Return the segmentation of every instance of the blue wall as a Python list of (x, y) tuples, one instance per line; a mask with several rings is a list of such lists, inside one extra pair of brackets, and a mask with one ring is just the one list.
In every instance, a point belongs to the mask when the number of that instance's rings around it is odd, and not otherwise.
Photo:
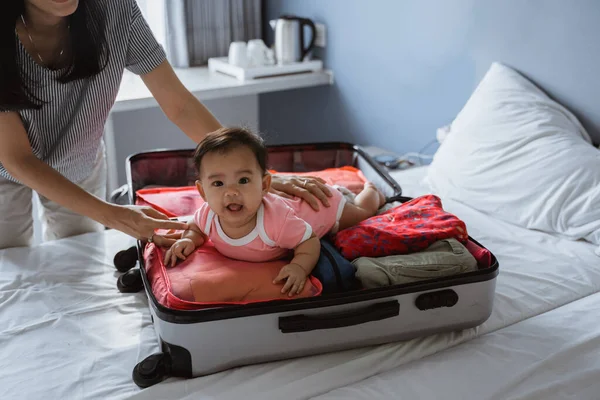
[[(596, 72), (600, 63), (600, 49), (597, 44), (600, 33), (600, 0), (564, 1), (556, 0), (265, 0), (265, 22), (286, 12), (311, 18), (327, 25), (327, 47), (315, 52), (335, 74), (335, 86), (261, 95), (260, 106), (260, 126), (272, 142), (295, 142), (341, 140), (386, 147), (398, 153), (420, 150), (434, 139), (436, 128), (451, 122), (493, 60), (515, 67), (581, 117), (592, 134), (597, 134), (600, 126), (600, 80)], [(272, 43), (272, 35), (267, 24), (265, 29), (267, 45)], [(425, 151), (430, 154), (438, 147), (435, 143)]]

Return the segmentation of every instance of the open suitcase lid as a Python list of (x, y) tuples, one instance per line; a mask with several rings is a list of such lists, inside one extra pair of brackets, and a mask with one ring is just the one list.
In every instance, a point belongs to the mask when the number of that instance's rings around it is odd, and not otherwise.
[[(402, 194), (401, 186), (375, 161), (360, 147), (349, 143), (339, 142), (329, 142), (314, 144), (286, 145), (268, 146), (268, 169), (285, 172), (307, 172), (352, 165), (362, 170), (367, 174), (378, 177), (382, 182), (380, 189), (385, 190), (388, 197), (398, 196)], [(128, 157), (126, 163), (127, 185), (129, 189), (129, 204), (135, 204), (135, 193), (140, 189), (150, 186), (193, 186), (197, 178), (197, 172), (192, 160), (193, 152), (191, 148), (181, 150), (157, 150), (135, 154)]]

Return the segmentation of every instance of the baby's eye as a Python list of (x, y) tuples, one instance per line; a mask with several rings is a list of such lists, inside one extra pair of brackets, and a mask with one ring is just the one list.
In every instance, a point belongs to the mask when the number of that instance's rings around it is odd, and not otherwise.
[(250, 179), (246, 177), (244, 177), (239, 180), (240, 185), (241, 184), (246, 184), (250, 182)]
[(212, 184), (212, 186), (218, 187), (223, 186), (223, 182), (221, 181), (214, 181)]

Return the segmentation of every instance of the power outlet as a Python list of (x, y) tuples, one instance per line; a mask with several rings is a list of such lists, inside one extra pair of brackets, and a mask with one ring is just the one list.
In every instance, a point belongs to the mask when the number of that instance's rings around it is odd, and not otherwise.
[(316, 36), (314, 44), (316, 47), (320, 47), (324, 48), (326, 45), (326, 28), (324, 24), (320, 23), (315, 23), (316, 32)]

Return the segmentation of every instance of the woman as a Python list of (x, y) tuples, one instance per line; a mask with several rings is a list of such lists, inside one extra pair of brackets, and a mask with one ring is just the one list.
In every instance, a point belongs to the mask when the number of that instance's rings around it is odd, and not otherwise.
[[(154, 38), (134, 0), (10, 0), (0, 15), (0, 216), (0, 248), (29, 245), (33, 230), (31, 190), (38, 192), (42, 204), (45, 239), (50, 240), (111, 227), (124, 232), (138, 239), (151, 240), (156, 228), (183, 228), (184, 224), (170, 220), (163, 214), (147, 207), (121, 206), (106, 202), (106, 164), (102, 138), (104, 125), (116, 97), (123, 72), (125, 68), (140, 76), (170, 120), (195, 142), (199, 142), (206, 134), (222, 127), (215, 118), (179, 81), (165, 57), (164, 51)], [(274, 176), (273, 189), (281, 195), (299, 195), (318, 209), (317, 197), (326, 207), (328, 193), (319, 179), (302, 179)]]

